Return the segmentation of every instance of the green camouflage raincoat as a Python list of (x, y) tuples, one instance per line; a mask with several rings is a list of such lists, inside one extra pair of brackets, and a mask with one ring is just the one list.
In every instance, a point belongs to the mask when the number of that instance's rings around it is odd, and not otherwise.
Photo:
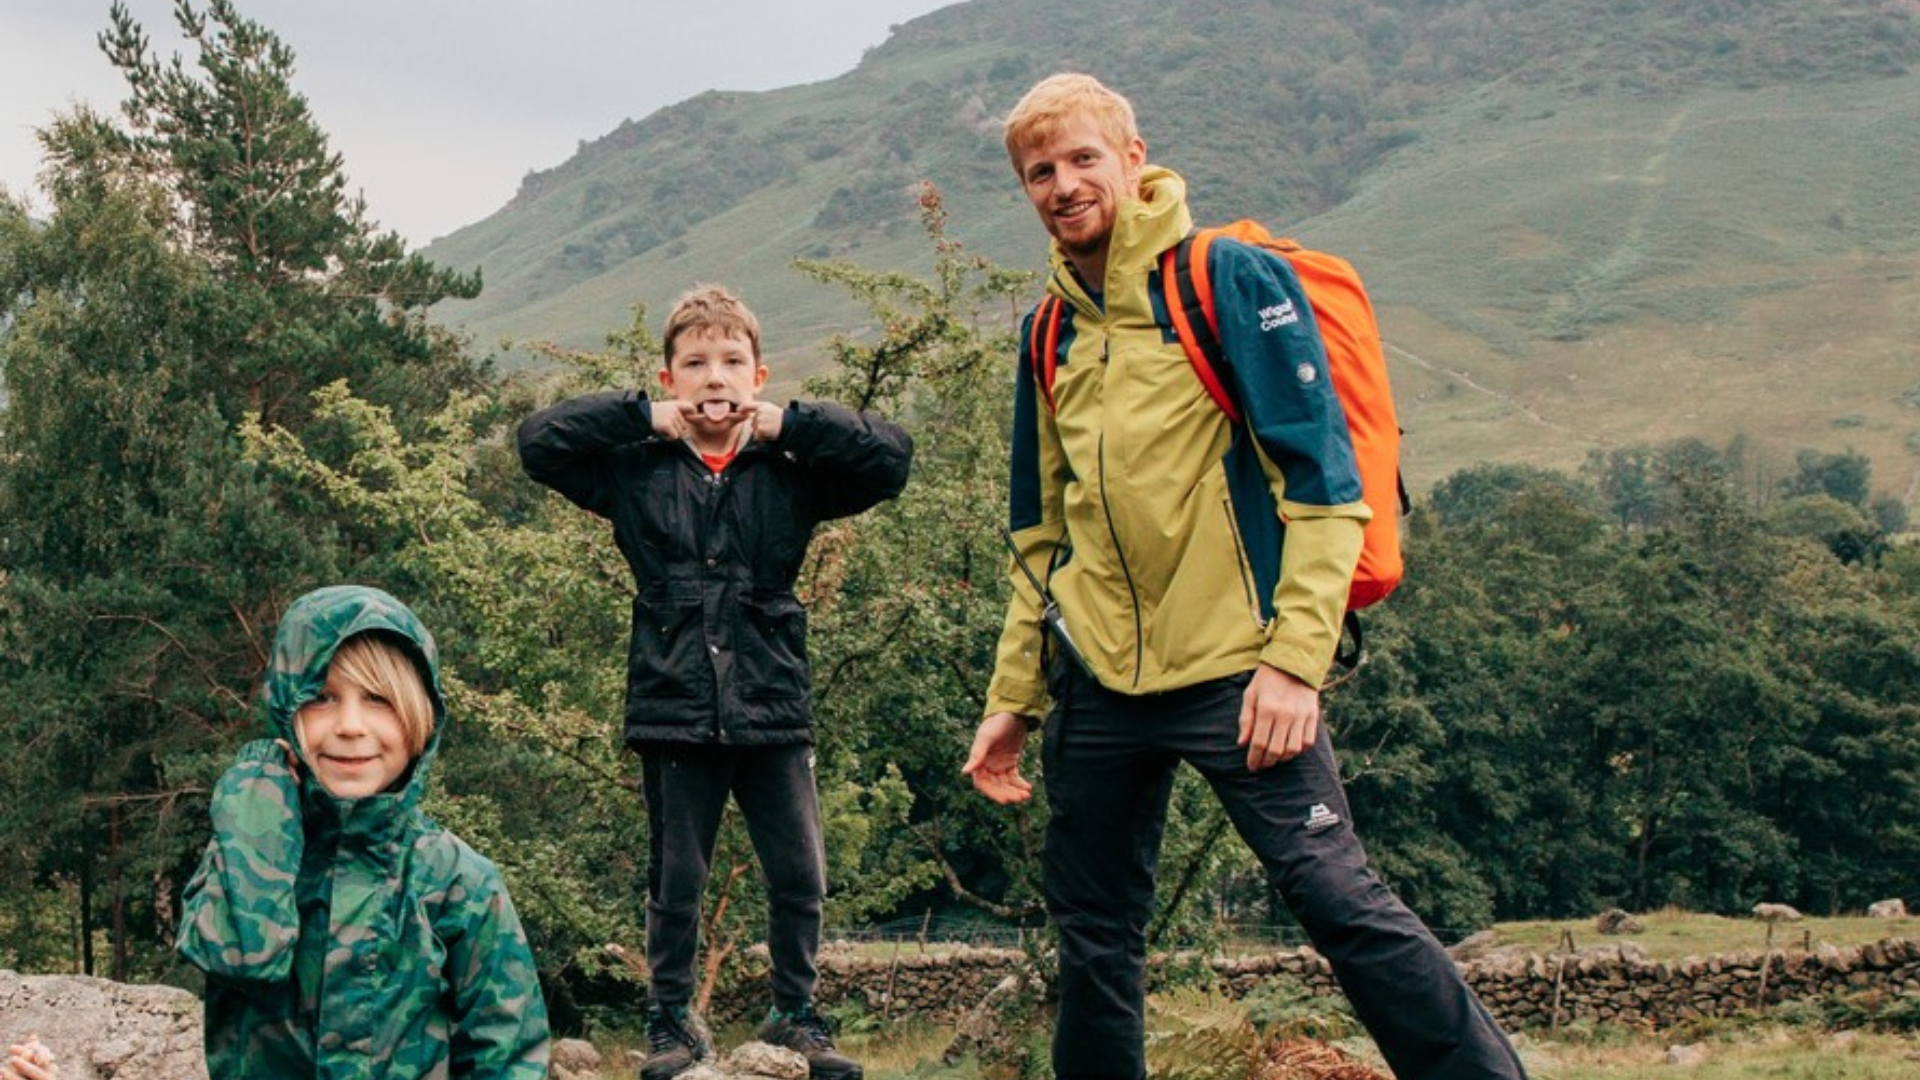
[(295, 713), (320, 692), (335, 650), (356, 633), (380, 632), (412, 652), (425, 674), (437, 717), (433, 737), (403, 779), (388, 792), (359, 799), (335, 799), (303, 769), (297, 780), (272, 737), (248, 743), (212, 797), (213, 838), (186, 892), (178, 949), (206, 974), (206, 1055), (213, 1080), (398, 1080), (462, 1078), (534, 1080), (548, 1076), (548, 1025), (530, 949), (496, 867), (422, 814), (418, 806), (446, 719), (433, 639), (409, 609), (378, 589), (342, 585), (310, 593), (294, 603), (280, 623), (263, 694), (270, 734), (295, 746)]

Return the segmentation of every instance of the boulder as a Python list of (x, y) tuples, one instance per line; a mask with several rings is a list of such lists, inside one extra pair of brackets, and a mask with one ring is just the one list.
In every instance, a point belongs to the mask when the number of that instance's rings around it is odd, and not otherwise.
[(1666, 1055), (1666, 1064), (1680, 1066), (1698, 1065), (1707, 1059), (1706, 1044), (1700, 1043), (1669, 1046)]
[(1755, 904), (1751, 911), (1755, 917), (1765, 922), (1796, 922), (1802, 920), (1802, 914), (1788, 904), (1764, 903)]
[(0, 971), (0, 1036), (11, 1043), (35, 1034), (55, 1055), (61, 1080), (208, 1080), (202, 1041), (201, 1005), (193, 994), (174, 987), (127, 985), (85, 976), (22, 976), (11, 971)]
[(744, 1044), (727, 1053), (722, 1062), (723, 1070), (728, 1076), (763, 1080), (807, 1080), (810, 1071), (806, 1059), (796, 1051), (756, 1041)]
[(1891, 898), (1872, 903), (1868, 909), (1868, 916), (1876, 918), (1904, 918), (1908, 916), (1908, 911), (1902, 899), (1898, 898)]
[(1645, 926), (1624, 910), (1616, 908), (1604, 912), (1596, 918), (1595, 925), (1597, 932), (1608, 935), (1636, 934), (1644, 932)]
[(591, 1043), (580, 1039), (556, 1039), (551, 1046), (550, 1057), (551, 1069), (554, 1080), (591, 1080), (598, 1077), (603, 1064), (602, 1055)]

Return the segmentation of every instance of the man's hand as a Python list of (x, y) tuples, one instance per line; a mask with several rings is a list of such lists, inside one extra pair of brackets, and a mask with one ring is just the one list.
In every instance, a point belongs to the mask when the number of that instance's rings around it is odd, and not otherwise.
[(1313, 745), (1317, 739), (1319, 718), (1319, 692), (1292, 675), (1261, 662), (1245, 692), (1240, 716), (1237, 744), (1248, 748), (1248, 769), (1258, 771), (1294, 757)]
[(998, 804), (1009, 805), (1026, 801), (1031, 796), (1032, 786), (1019, 772), (1019, 764), (1029, 727), (1024, 719), (1010, 712), (1001, 712), (987, 716), (978, 727), (967, 761), (961, 770), (981, 794)]

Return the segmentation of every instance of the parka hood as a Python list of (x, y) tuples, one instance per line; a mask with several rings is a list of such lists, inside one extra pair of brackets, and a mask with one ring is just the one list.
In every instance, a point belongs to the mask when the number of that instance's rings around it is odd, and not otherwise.
[[(1185, 202), (1186, 186), (1182, 177), (1164, 167), (1147, 163), (1142, 169), (1137, 195), (1122, 200), (1109, 239), (1105, 282), (1084, 284), (1103, 292), (1111, 291), (1115, 281), (1127, 280), (1155, 266), (1161, 253), (1174, 246), (1193, 229), (1193, 220)], [(1079, 289), (1068, 253), (1056, 239), (1050, 246), (1051, 292), (1091, 309), (1093, 305)]]
[[(379, 633), (410, 655), (421, 675), (434, 711), (434, 727), (423, 750), (410, 769), (402, 791), (368, 797), (374, 799), (400, 796), (406, 804), (415, 804), (448, 720), (439, 676), (437, 648), (431, 634), (408, 607), (384, 591), (368, 586), (345, 585), (322, 588), (304, 595), (290, 605), (279, 624), (262, 693), (270, 736), (285, 740), (299, 752), (294, 720), (301, 707), (321, 695), (333, 656), (348, 639), (363, 633)], [(308, 797), (323, 793), (313, 782), (311, 765), (301, 770)]]

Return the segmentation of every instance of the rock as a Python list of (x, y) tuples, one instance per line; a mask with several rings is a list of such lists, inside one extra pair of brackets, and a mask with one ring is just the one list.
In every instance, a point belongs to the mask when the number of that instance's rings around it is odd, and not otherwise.
[(1691, 1066), (1703, 1063), (1707, 1057), (1707, 1050), (1703, 1043), (1669, 1046), (1666, 1055), (1666, 1064), (1678, 1066)]
[(1016, 1066), (1016, 1074), (1023, 1074), (1028, 1064), (1028, 1047), (1018, 1035), (1028, 1017), (1028, 1007), (1022, 998), (1041, 995), (1044, 986), (1039, 978), (1017, 973), (1005, 976), (975, 1005), (962, 1016), (952, 1040), (942, 1053), (943, 1063), (951, 1065), (970, 1054), (983, 1064)]
[(748, 1042), (727, 1053), (722, 1061), (722, 1067), (727, 1075), (738, 1077), (766, 1078), (766, 1080), (808, 1080), (809, 1068), (805, 1057), (793, 1050), (774, 1046), (761, 1042)]
[(1899, 898), (1892, 898), (1872, 903), (1868, 909), (1868, 916), (1876, 918), (1904, 918), (1908, 916), (1908, 912), (1903, 900)]
[(1595, 927), (1599, 933), (1610, 935), (1635, 934), (1644, 932), (1645, 926), (1624, 910), (1616, 908), (1604, 912), (1596, 918)]
[(1492, 930), (1482, 930), (1471, 935), (1446, 950), (1457, 962), (1467, 962), (1481, 958), (1498, 947), (1498, 937)]
[(590, 1042), (578, 1039), (558, 1039), (552, 1044), (550, 1058), (551, 1064), (556, 1073), (562, 1070), (578, 1079), (599, 1074), (603, 1064), (602, 1056)]
[(1764, 903), (1755, 904), (1751, 911), (1755, 917), (1766, 922), (1795, 922), (1803, 920), (1802, 914), (1788, 904)]
[(0, 1034), (12, 1041), (36, 1033), (55, 1055), (62, 1080), (204, 1080), (208, 1077), (202, 1048), (200, 1003), (191, 993), (173, 987), (124, 985), (85, 976), (26, 976), (0, 970)]

